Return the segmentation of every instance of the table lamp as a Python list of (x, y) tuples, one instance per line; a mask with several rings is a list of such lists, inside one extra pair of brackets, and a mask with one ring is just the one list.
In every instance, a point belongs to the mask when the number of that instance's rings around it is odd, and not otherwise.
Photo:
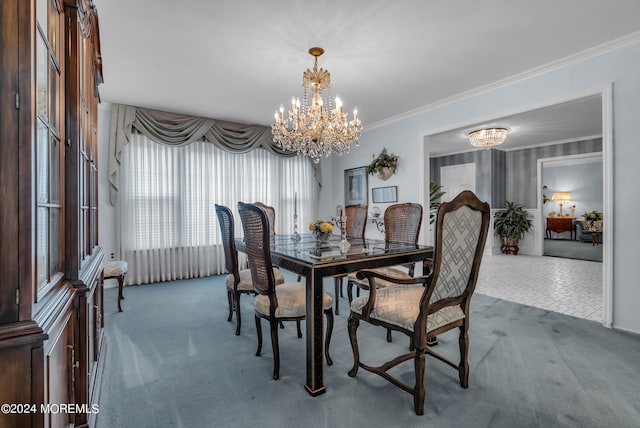
[(570, 192), (553, 192), (551, 200), (555, 202), (560, 206), (560, 216), (562, 216), (562, 209), (563, 205), (568, 204), (569, 204), (572, 199), (571, 194)]

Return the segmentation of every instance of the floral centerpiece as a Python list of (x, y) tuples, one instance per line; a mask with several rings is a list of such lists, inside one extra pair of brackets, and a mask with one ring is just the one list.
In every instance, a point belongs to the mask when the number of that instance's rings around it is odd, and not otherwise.
[(586, 225), (586, 229), (590, 231), (592, 231), (596, 229), (596, 222), (602, 221), (603, 217), (603, 216), (602, 212), (595, 210), (591, 210), (593, 211), (585, 212), (583, 215)]
[(309, 225), (309, 229), (312, 233), (317, 242), (327, 242), (329, 238), (333, 231), (334, 225), (330, 222), (322, 219), (311, 222)]

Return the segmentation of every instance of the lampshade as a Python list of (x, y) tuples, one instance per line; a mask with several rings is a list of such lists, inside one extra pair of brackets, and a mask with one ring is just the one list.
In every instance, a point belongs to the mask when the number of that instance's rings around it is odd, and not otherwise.
[(565, 204), (569, 203), (572, 199), (571, 193), (569, 192), (553, 192), (551, 200), (555, 202), (561, 204)]
[(560, 215), (562, 215), (562, 209), (563, 205), (567, 204), (571, 201), (572, 197), (570, 192), (553, 192), (551, 200), (555, 202), (560, 206)]
[(490, 148), (490, 147), (502, 144), (506, 139), (509, 131), (505, 128), (488, 128), (486, 129), (480, 129), (472, 132), (468, 134), (469, 141), (473, 146), (485, 148)]

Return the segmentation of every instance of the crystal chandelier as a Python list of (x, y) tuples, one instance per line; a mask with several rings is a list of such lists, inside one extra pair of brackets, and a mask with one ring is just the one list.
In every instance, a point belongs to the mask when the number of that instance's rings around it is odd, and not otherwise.
[(485, 148), (489, 148), (493, 146), (499, 145), (503, 143), (507, 137), (508, 133), (508, 130), (504, 128), (489, 128), (487, 129), (482, 129), (471, 132), (468, 136), (470, 142), (473, 146)]
[(272, 126), (273, 141), (285, 150), (292, 151), (311, 157), (316, 164), (322, 156), (327, 157), (333, 153), (340, 155), (349, 152), (352, 143), (358, 144), (358, 139), (362, 129), (362, 124), (358, 118), (357, 107), (353, 113), (353, 120), (348, 121), (348, 113), (343, 112), (341, 99), (337, 96), (334, 103), (330, 94), (324, 91), (329, 89), (331, 84), (329, 72), (322, 68), (318, 69), (318, 57), (324, 53), (323, 48), (313, 47), (308, 51), (315, 59), (313, 70), (307, 69), (303, 74), (303, 83), (304, 91), (302, 103), (299, 98), (292, 97), (291, 108), (288, 113), (288, 121), (285, 117), (283, 105), (275, 114), (275, 122)]

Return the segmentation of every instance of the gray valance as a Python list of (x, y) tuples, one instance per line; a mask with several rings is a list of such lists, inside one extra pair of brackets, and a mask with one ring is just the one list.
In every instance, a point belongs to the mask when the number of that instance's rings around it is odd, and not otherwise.
[[(110, 203), (115, 206), (118, 189), (118, 176), (122, 151), (129, 142), (134, 130), (146, 136), (157, 143), (171, 145), (186, 145), (198, 141), (205, 141), (213, 144), (217, 147), (226, 151), (238, 153), (245, 153), (260, 148), (280, 156), (295, 156), (295, 153), (281, 150), (273, 141), (270, 127), (260, 125), (248, 125), (211, 119), (190, 116), (124, 105), (112, 104), (112, 112), (109, 148), (109, 164), (108, 179), (110, 186)], [(316, 181), (321, 187), (319, 164), (313, 164)]]

